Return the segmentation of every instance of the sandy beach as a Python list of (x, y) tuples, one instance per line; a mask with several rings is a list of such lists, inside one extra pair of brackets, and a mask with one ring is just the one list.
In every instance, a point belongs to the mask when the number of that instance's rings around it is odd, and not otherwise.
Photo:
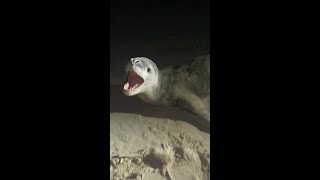
[(147, 104), (136, 97), (128, 97), (122, 94), (121, 90), (122, 86), (114, 85), (110, 87), (110, 179), (114, 180), (119, 179), (168, 180), (195, 180), (206, 180), (210, 178), (210, 127), (205, 121), (192, 114), (179, 109)]

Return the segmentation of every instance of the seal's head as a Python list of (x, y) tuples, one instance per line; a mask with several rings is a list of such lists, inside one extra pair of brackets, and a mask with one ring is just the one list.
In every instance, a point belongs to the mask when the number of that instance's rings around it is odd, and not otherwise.
[(136, 95), (141, 93), (145, 93), (152, 92), (154, 88), (158, 87), (158, 69), (155, 63), (149, 59), (144, 57), (138, 57), (134, 58), (131, 58), (131, 59), (126, 66), (126, 70), (127, 76), (125, 83), (124, 81), (123, 89), (123, 93), (128, 96), (131, 96)]

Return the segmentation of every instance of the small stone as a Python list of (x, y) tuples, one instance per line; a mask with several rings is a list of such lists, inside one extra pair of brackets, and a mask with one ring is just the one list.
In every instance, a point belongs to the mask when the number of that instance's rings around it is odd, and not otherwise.
[(117, 158), (116, 158), (112, 160), (113, 164), (116, 165), (119, 163), (119, 159)]
[(120, 160), (120, 164), (122, 164), (124, 162), (124, 158), (121, 158)]

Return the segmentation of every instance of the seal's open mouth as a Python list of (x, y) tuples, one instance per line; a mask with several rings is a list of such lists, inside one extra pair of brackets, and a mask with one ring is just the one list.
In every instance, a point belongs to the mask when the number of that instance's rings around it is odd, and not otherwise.
[(141, 85), (144, 81), (144, 79), (136, 73), (133, 71), (128, 71), (127, 74), (127, 79), (125, 83), (124, 82), (123, 90), (126, 91), (132, 91), (134, 90)]

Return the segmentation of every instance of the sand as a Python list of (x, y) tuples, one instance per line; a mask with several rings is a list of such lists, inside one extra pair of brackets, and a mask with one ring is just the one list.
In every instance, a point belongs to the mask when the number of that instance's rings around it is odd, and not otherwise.
[(111, 100), (110, 105), (110, 179), (114, 180), (121, 179), (161, 180), (205, 180), (210, 179), (210, 130), (209, 125), (203, 120), (190, 113), (178, 109), (146, 104), (136, 97), (130, 97), (124, 96), (121, 92), (121, 86), (110, 86), (111, 93), (110, 96)]
[(176, 121), (168, 119), (147, 117), (135, 114), (119, 113), (110, 113), (110, 179), (125, 179), (166, 180), (170, 179), (175, 180), (196, 180), (209, 179), (210, 171), (210, 134), (202, 132), (188, 123), (181, 121)]

